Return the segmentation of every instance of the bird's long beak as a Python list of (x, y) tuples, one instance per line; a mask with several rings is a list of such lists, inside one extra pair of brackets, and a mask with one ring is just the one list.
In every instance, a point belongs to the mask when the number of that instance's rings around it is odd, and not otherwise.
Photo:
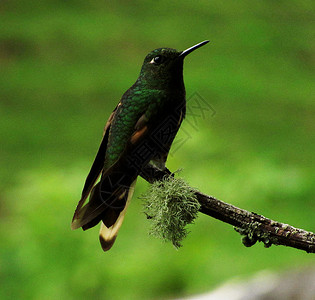
[(206, 44), (210, 41), (209, 40), (205, 40), (205, 41), (199, 43), (187, 49), (182, 52), (181, 53), (179, 56), (179, 57), (183, 58), (193, 51)]

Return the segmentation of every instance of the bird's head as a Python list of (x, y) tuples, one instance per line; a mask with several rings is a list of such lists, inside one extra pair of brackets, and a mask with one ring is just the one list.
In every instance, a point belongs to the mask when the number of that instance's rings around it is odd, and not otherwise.
[(157, 89), (161, 89), (167, 87), (179, 87), (183, 86), (183, 63), (184, 59), (188, 54), (202, 46), (208, 43), (210, 41), (204, 41), (183, 51), (177, 51), (176, 49), (168, 48), (159, 48), (150, 52), (145, 59), (141, 70), (139, 79), (145, 83), (149, 87)]

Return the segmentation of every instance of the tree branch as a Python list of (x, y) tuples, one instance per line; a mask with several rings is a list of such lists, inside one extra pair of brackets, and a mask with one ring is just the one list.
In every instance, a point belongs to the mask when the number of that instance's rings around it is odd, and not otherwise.
[[(282, 245), (291, 247), (305, 251), (309, 253), (315, 253), (315, 234), (292, 226), (269, 219), (261, 215), (241, 209), (230, 204), (226, 203), (211, 196), (206, 195), (198, 191), (194, 192), (201, 206), (200, 212), (229, 224), (235, 226), (235, 230), (244, 236), (242, 241), (245, 246), (249, 247), (253, 245), (258, 241), (264, 243), (265, 247), (269, 247), (272, 245)], [(160, 170), (149, 164), (142, 172), (140, 175), (146, 180), (151, 183), (157, 180), (161, 180), (165, 176), (174, 176), (168, 169), (164, 170)]]

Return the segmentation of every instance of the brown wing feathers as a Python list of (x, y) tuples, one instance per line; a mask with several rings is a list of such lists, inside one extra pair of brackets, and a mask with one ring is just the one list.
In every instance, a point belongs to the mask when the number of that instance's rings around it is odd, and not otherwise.
[(95, 183), (103, 169), (106, 151), (109, 134), (110, 125), (115, 113), (117, 106), (110, 116), (108, 120), (104, 129), (103, 137), (98, 151), (90, 171), (86, 179), (84, 187), (82, 193), (81, 198), (76, 208), (72, 221), (71, 227), (73, 230), (81, 227), (80, 222), (78, 222), (83, 215), (82, 208)]
[[(108, 120), (104, 130), (104, 135), (99, 149), (90, 171), (88, 175), (82, 192), (82, 196), (79, 202), (74, 215), (71, 227), (74, 229), (81, 227), (85, 230), (95, 226), (101, 221), (100, 240), (103, 250), (106, 251), (110, 249), (114, 242), (125, 215), (127, 207), (133, 194), (133, 187), (136, 181), (137, 173), (128, 171), (121, 168), (119, 161), (107, 170), (103, 170), (104, 163), (108, 140), (109, 136), (110, 126), (116, 110), (116, 108)], [(130, 139), (130, 144), (135, 144), (147, 133), (146, 119), (144, 114), (136, 124), (134, 132)], [(100, 182), (96, 184), (95, 183), (101, 172), (103, 173)], [(88, 203), (84, 205), (89, 194), (90, 196)]]

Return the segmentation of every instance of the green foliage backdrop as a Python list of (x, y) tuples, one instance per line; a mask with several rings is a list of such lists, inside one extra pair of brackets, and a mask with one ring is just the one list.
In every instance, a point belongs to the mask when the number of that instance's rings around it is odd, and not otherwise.
[(141, 201), (137, 198), (147, 190), (148, 184), (139, 178), (133, 201), (114, 247), (109, 253), (103, 253), (98, 243), (98, 228), (86, 232), (70, 230), (70, 222), (87, 173), (97, 150), (106, 120), (122, 94), (137, 78), (143, 59), (148, 52), (162, 46), (184, 49), (207, 38), (212, 42), (187, 57), (184, 69), (187, 97), (197, 92), (217, 113), (196, 117), (189, 113), (177, 138), (177, 147), (169, 157), (168, 166), (172, 171), (182, 167), (181, 176), (199, 190), (246, 209), (304, 229), (314, 231), (314, 129), (314, 66), (315, 62), (314, 5), (313, 1), (110, 1), (67, 1), (47, 0), (41, 1), (11, 0), (0, 2), (0, 135), (1, 139), (0, 200), (0, 299), (53, 299), (158, 299), (181, 296), (207, 291), (229, 279), (248, 276), (264, 269), (280, 271), (314, 264), (313, 256), (296, 250), (279, 247), (264, 248), (260, 244), (248, 249), (241, 245), (239, 236), (227, 225), (202, 215), (189, 227), (190, 233), (178, 251), (173, 247), (147, 235), (149, 225), (142, 211)]

